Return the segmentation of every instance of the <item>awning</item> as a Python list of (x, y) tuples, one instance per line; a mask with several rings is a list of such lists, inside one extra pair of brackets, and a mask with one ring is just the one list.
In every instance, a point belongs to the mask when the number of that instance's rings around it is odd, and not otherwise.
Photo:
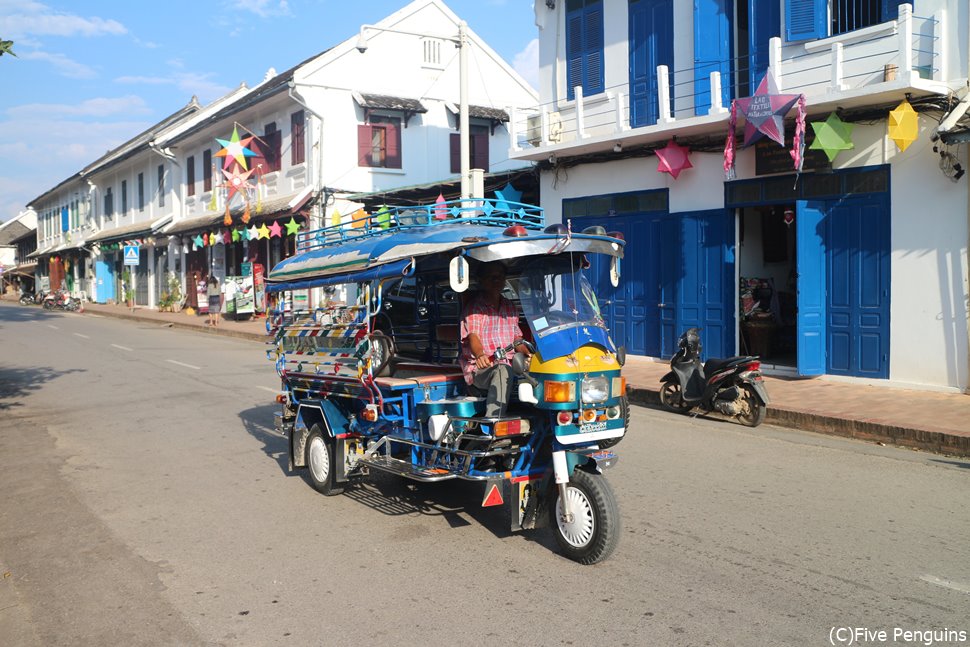
[(428, 111), (419, 100), (385, 95), (361, 93), (355, 91), (352, 94), (354, 99), (362, 108), (369, 109), (378, 109), (400, 111), (413, 114), (424, 113)]
[[(273, 198), (262, 202), (258, 214), (254, 207), (250, 207), (251, 219), (250, 223), (284, 215), (299, 215), (299, 211), (303, 209), (314, 196), (312, 187), (307, 187), (299, 192), (282, 197)], [(211, 211), (198, 217), (177, 220), (161, 229), (161, 233), (172, 235), (207, 231), (213, 228), (224, 228), (225, 211)], [(245, 205), (240, 205), (229, 210), (235, 226), (241, 224), (239, 220), (245, 210)]]
[(52, 251), (53, 246), (44, 248), (38, 249), (28, 254), (26, 258), (38, 258), (46, 255)]
[[(469, 117), (497, 122), (509, 122), (510, 118), (508, 113), (502, 109), (483, 106), (468, 105)], [(459, 106), (450, 102), (445, 104), (449, 111), (456, 115), (459, 115)]]
[(151, 221), (144, 221), (110, 229), (104, 229), (86, 239), (85, 243), (90, 243), (107, 241), (117, 239), (129, 238), (145, 234), (152, 234), (155, 224), (163, 220), (168, 217), (164, 217)]

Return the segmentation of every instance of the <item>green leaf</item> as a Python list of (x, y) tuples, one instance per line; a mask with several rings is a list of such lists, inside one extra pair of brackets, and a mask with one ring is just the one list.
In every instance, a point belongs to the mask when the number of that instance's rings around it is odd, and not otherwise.
[(0, 40), (0, 56), (6, 53), (16, 57), (17, 55), (12, 51), (13, 41), (7, 40)]

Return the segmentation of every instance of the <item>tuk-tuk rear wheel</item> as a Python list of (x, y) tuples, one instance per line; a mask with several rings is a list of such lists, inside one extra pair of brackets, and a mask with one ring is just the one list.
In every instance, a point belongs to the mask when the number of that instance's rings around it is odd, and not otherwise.
[(338, 486), (335, 480), (336, 472), (334, 445), (333, 441), (327, 436), (319, 424), (315, 424), (311, 428), (306, 444), (305, 455), (305, 463), (311, 484), (318, 491), (327, 496), (331, 496), (343, 493), (344, 487)]
[(571, 477), (566, 491), (569, 505), (573, 518), (568, 521), (563, 518), (563, 508), (557, 489), (554, 503), (550, 507), (550, 523), (561, 551), (566, 557), (585, 565), (594, 564), (607, 558), (615, 549), (621, 532), (618, 507), (612, 488), (603, 476), (576, 469)]

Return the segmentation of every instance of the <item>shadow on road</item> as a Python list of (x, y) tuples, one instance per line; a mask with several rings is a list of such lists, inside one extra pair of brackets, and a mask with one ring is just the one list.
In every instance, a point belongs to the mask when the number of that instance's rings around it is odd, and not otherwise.
[[(397, 517), (413, 515), (440, 516), (453, 528), (468, 526), (474, 521), (499, 538), (511, 536), (509, 511), (505, 505), (487, 508), (480, 507), (485, 493), (483, 483), (454, 480), (437, 483), (419, 483), (400, 477), (373, 470), (368, 476), (356, 478), (350, 482), (343, 496), (383, 515)], [(288, 470), (287, 439), (276, 433), (273, 427), (273, 415), (279, 405), (267, 404), (244, 410), (239, 414), (245, 431), (262, 443), (262, 448), (268, 457), (275, 461), (285, 476), (303, 478), (311, 488), (304, 469)], [(528, 533), (525, 537), (553, 549), (554, 543), (548, 533)]]
[(30, 368), (0, 366), (0, 410), (8, 410), (15, 406), (22, 406), (21, 400), (28, 396), (32, 392), (40, 390), (47, 383), (67, 374), (87, 371), (83, 369), (57, 369), (50, 367), (28, 367)]

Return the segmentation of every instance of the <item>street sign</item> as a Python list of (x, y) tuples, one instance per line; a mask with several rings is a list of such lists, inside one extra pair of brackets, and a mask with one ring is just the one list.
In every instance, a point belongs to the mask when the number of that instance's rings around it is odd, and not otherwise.
[(124, 245), (124, 265), (129, 266), (136, 266), (139, 264), (140, 256), (140, 248), (135, 245)]

